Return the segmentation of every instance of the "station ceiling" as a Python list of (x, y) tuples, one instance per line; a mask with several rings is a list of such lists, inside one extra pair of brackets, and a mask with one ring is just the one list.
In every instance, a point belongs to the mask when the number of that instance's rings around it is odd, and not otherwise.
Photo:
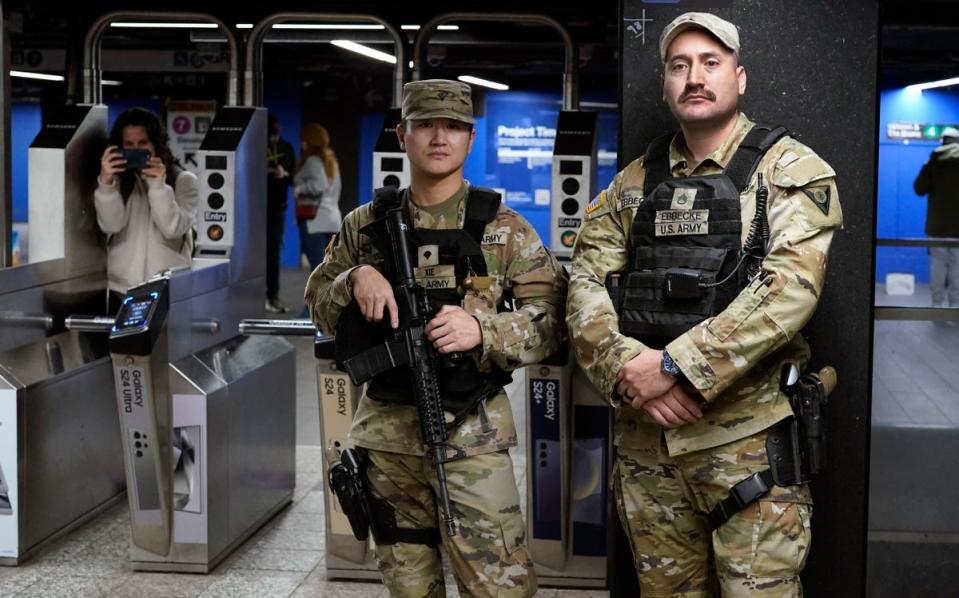
[[(616, 90), (618, 74), (618, 1), (585, 2), (528, 0), (521, 3), (498, 0), (485, 0), (481, 3), (422, 1), (418, 2), (380, 1), (325, 2), (297, 0), (274, 0), (268, 4), (218, 0), (166, 1), (162, 9), (207, 12), (224, 20), (229, 25), (257, 22), (269, 14), (281, 11), (366, 14), (376, 15), (398, 26), (423, 24), (437, 15), (452, 12), (524, 12), (548, 15), (566, 26), (577, 45), (579, 71), (583, 89)], [(560, 89), (563, 66), (563, 48), (558, 34), (548, 27), (523, 25), (506, 20), (494, 22), (461, 22), (457, 31), (438, 31), (430, 41), (423, 77), (452, 77), (469, 74), (524, 89)], [(330, 96), (348, 97), (363, 94), (367, 103), (381, 104), (390, 91), (391, 66), (330, 45), (332, 39), (349, 39), (392, 54), (392, 44), (383, 31), (348, 31), (287, 30), (270, 34), (264, 53), (266, 78), (302, 81), (303, 86), (317, 86)], [(884, 88), (959, 76), (959, 3), (952, 0), (886, 0), (881, 3), (881, 52), (879, 86)], [(66, 63), (79, 61), (84, 31), (96, 17), (113, 10), (155, 10), (154, 3), (101, 0), (68, 3), (60, 0), (21, 0), (2, 3), (12, 29), (10, 37), (14, 55), (34, 49), (66, 51)], [(192, 49), (214, 53), (225, 48), (215, 31), (111, 29), (105, 40), (105, 60), (112, 49), (136, 62), (131, 50), (165, 50)], [(160, 90), (166, 84), (161, 73), (107, 72), (105, 76), (122, 82), (129, 95)], [(194, 85), (222, 87), (221, 74), (201, 74)], [(14, 93), (37, 93), (38, 85), (13, 83)], [(416, 31), (402, 31), (408, 43), (406, 60), (410, 60)], [(236, 30), (242, 38), (250, 30)]]
[[(307, 2), (296, 0), (277, 0), (267, 4), (204, 0), (183, 2), (165, 1), (163, 11), (208, 12), (230, 25), (257, 23), (270, 14), (283, 11), (375, 15), (395, 25), (422, 25), (438, 15), (451, 12), (524, 12), (548, 15), (564, 25), (575, 42), (579, 56), (578, 67), (583, 86), (616, 91), (618, 71), (617, 2), (603, 1), (590, 6), (580, 2), (523, 2), (519, 9), (516, 2), (485, 1), (481, 4), (426, 2)], [(562, 40), (552, 28), (505, 21), (488, 22), (457, 21), (458, 31), (437, 31), (429, 45), (422, 76), (451, 78), (467, 74), (504, 83), (512, 88), (561, 90), (564, 56)], [(361, 92), (379, 97), (389, 94), (393, 66), (339, 48), (328, 42), (345, 38), (393, 55), (393, 43), (385, 31), (284, 30), (271, 32), (264, 47), (264, 71), (267, 78), (302, 81), (305, 86), (320, 86), (330, 94), (347, 95)], [(104, 1), (76, 3), (65, 9), (54, 9), (54, 2), (24, 1), (3, 3), (12, 27), (11, 40), (14, 57), (20, 58), (31, 49), (66, 50), (72, 57), (81, 57), (83, 33), (97, 17), (113, 10), (145, 10), (142, 2), (127, 3)], [(139, 57), (150, 58), (147, 53), (135, 54), (131, 51), (195, 49), (205, 52), (222, 52), (226, 47), (216, 30), (126, 29), (111, 28), (104, 39), (104, 78), (121, 81), (130, 95), (162, 87), (163, 76), (155, 72), (111, 72), (111, 56), (121, 55), (128, 67)], [(410, 60), (416, 31), (404, 30), (406, 60)], [(199, 76), (215, 85), (217, 73)], [(245, 38), (250, 29), (239, 29), (234, 32)]]

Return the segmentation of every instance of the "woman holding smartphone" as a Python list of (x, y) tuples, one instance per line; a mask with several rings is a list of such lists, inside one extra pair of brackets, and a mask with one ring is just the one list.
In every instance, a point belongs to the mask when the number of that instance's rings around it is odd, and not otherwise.
[(132, 108), (119, 115), (111, 129), (110, 142), (101, 159), (101, 169), (94, 198), (99, 227), (108, 235), (107, 267), (110, 291), (121, 296), (128, 289), (167, 269), (191, 264), (193, 248), (193, 224), (198, 202), (198, 185), (196, 176), (179, 165), (169, 147), (169, 138), (156, 114), (141, 108)]

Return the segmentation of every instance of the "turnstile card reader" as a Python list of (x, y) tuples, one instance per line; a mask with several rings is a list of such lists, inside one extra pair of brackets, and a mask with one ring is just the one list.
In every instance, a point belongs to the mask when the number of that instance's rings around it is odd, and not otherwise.
[[(348, 436), (362, 387), (353, 385), (348, 375), (336, 368), (333, 337), (319, 337), (315, 339), (314, 352), (317, 362), (317, 379), (319, 394), (320, 433), (323, 450), (323, 470), (328, 471), (331, 464), (338, 459), (341, 451), (354, 445)], [(328, 576), (332, 579), (379, 579), (379, 574), (367, 541), (358, 541), (354, 536), (349, 522), (342, 510), (328, 483), (324, 483), (324, 491), (326, 526), (326, 564)]]
[(557, 257), (570, 257), (589, 202), (595, 193), (597, 165), (597, 114), (593, 112), (560, 111), (552, 159), (551, 220), (550, 225), (551, 231), (550, 248)]
[(166, 373), (166, 337), (164, 324), (169, 310), (168, 280), (161, 279), (133, 289), (123, 300), (110, 335), (110, 347), (114, 368), (116, 391), (121, 423), (121, 439), (127, 476), (133, 545), (162, 556), (169, 554), (172, 532), (172, 503), (173, 497), (170, 429), (172, 418), (172, 407)]
[(392, 186), (399, 188), (403, 188), (409, 185), (410, 177), (410, 169), (407, 154), (401, 149), (396, 133), (396, 128), (401, 122), (401, 110), (397, 108), (392, 108), (387, 110), (374, 151), (373, 168), (373, 190), (381, 187)]

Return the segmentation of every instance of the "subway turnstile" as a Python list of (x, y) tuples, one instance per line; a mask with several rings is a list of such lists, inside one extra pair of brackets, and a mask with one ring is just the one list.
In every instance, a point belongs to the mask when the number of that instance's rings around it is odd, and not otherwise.
[[(363, 388), (354, 386), (346, 373), (338, 370), (335, 361), (333, 338), (320, 335), (309, 320), (289, 320), (247, 319), (240, 323), (240, 333), (253, 336), (266, 335), (313, 336), (319, 407), (319, 427), (324, 472), (328, 472), (331, 464), (338, 459), (341, 451), (354, 445), (348, 437), (355, 411)], [(331, 490), (328, 480), (324, 480), (323, 487), (325, 523), (326, 570), (329, 579), (380, 579), (369, 540), (360, 542), (355, 538), (348, 520)]]
[(396, 132), (396, 126), (401, 122), (401, 110), (397, 108), (390, 108), (386, 112), (374, 150), (373, 159), (373, 190), (381, 187), (392, 186), (400, 189), (408, 186), (410, 181), (409, 160), (404, 150), (400, 147)]
[(551, 180), (551, 232), (550, 247), (556, 256), (563, 258), (570, 257), (584, 217), (586, 206), (595, 193), (597, 166), (597, 113), (564, 110), (559, 113), (556, 139), (553, 152)]
[[(114, 371), (131, 516), (131, 559), (134, 569), (197, 572), (208, 572), (292, 499), (295, 479), (295, 358), (292, 346), (281, 338), (236, 336), (178, 359), (171, 359), (168, 327), (179, 311), (190, 308), (190, 301), (175, 301), (178, 278), (160, 278), (128, 291), (109, 337)], [(185, 272), (181, 280), (188, 283), (191, 273)]]
[(545, 586), (570, 587), (606, 587), (608, 485), (611, 449), (611, 409), (577, 366), (566, 348), (543, 361), (527, 368), (527, 468), (527, 527), (530, 549), (540, 583)]

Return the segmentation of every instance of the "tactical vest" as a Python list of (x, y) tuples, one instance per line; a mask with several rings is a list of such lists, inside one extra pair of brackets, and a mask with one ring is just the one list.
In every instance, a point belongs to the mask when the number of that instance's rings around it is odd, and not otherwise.
[[(426, 290), (438, 311), (444, 305), (462, 306), (464, 281), (469, 276), (487, 276), (488, 268), (481, 246), (486, 226), (495, 219), (501, 199), (499, 194), (489, 189), (471, 186), (468, 193), (464, 225), (462, 229), (433, 230), (413, 228), (408, 237), (418, 281)], [(463, 414), (478, 402), (499, 392), (511, 379), (511, 375), (494, 365), (490, 372), (481, 372), (471, 354), (464, 354), (456, 362), (447, 358), (438, 360), (437, 368), (444, 409), (455, 414)], [(411, 374), (408, 368), (398, 367), (376, 376), (368, 385), (367, 394), (370, 398), (387, 403), (414, 404), (415, 398), (412, 392)], [(401, 206), (407, 210), (406, 201), (394, 186), (375, 190), (372, 206), (375, 220), (383, 218), (388, 210)], [(425, 266), (419, 266), (423, 260), (428, 261), (434, 270), (447, 270), (452, 267), (456, 284), (428, 284), (431, 279)], [(369, 236), (381, 255), (389, 255), (389, 239), (378, 234), (373, 226), (363, 227), (360, 232)], [(395, 286), (398, 278), (390, 259), (379, 265), (385, 277)], [(420, 249), (434, 245), (438, 251), (438, 256), (426, 255), (432, 251)], [(502, 299), (497, 311), (505, 310)], [(446, 280), (432, 278), (439, 283)]]
[[(677, 178), (670, 178), (669, 147), (673, 134), (658, 137), (647, 147), (645, 163), (644, 199), (639, 203), (630, 232), (628, 262), (625, 271), (608, 275), (606, 283), (619, 318), (621, 332), (655, 348), (661, 348), (697, 324), (725, 309), (748, 283), (743, 264), (742, 228), (740, 198), (765, 152), (786, 133), (785, 128), (756, 125), (746, 136), (722, 174)], [(765, 220), (765, 213), (756, 215)]]

